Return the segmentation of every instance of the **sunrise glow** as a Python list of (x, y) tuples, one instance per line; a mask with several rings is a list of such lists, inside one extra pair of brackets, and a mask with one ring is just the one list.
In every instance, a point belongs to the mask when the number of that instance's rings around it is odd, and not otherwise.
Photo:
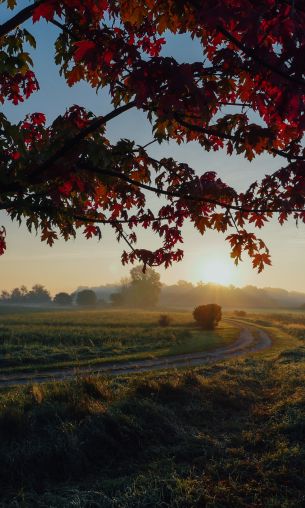
[(210, 282), (219, 284), (223, 285), (227, 285), (233, 283), (233, 268), (234, 268), (230, 260), (214, 259), (215, 260), (210, 260), (204, 263), (204, 265), (200, 271), (200, 276), (203, 282)]

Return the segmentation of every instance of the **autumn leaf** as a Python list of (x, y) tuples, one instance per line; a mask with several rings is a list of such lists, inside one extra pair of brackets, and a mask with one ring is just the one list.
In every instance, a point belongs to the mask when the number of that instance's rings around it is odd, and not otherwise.
[(77, 48), (74, 54), (74, 60), (77, 62), (84, 59), (87, 55), (91, 53), (95, 50), (96, 46), (95, 42), (88, 40), (83, 40), (74, 43), (74, 46)]
[(264, 215), (255, 213), (252, 213), (249, 219), (250, 224), (251, 223), (254, 223), (256, 227), (261, 228), (264, 226), (265, 222), (267, 222), (268, 221), (266, 217)]
[(85, 237), (88, 239), (89, 239), (95, 236), (100, 240), (102, 236), (101, 233), (101, 231), (99, 227), (92, 224), (87, 224), (84, 230)]
[(41, 241), (46, 241), (49, 246), (51, 246), (55, 243), (54, 242), (58, 237), (57, 233), (47, 228), (44, 228), (42, 231), (41, 237)]
[(6, 230), (3, 226), (1, 229), (0, 227), (0, 256), (3, 255), (6, 249), (6, 238), (5, 240), (6, 234)]
[(55, 8), (54, 2), (53, 0), (50, 2), (43, 3), (36, 8), (33, 13), (32, 19), (34, 23), (40, 20), (40, 18), (44, 18), (48, 21), (52, 20), (54, 16)]
[(65, 184), (60, 185), (58, 189), (60, 193), (66, 197), (69, 197), (71, 193), (73, 186), (73, 184), (71, 180), (64, 183)]
[(266, 265), (271, 265), (271, 259), (269, 254), (265, 253), (258, 253), (254, 255), (252, 260), (253, 268), (257, 268), (258, 269), (258, 273), (261, 273)]

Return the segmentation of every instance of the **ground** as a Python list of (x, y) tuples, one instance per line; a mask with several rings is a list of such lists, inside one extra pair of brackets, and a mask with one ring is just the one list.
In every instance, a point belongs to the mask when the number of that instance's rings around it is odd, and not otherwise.
[(0, 468), (2, 507), (87, 507), (124, 508), (147, 507), (206, 507), (289, 508), (305, 506), (304, 470), (305, 462), (305, 354), (302, 337), (289, 333), (296, 328), (305, 330), (304, 314), (282, 315), (247, 316), (245, 322), (256, 323), (272, 337), (272, 347), (261, 352), (196, 368), (109, 378), (95, 377), (79, 378), (71, 382), (53, 383), (2, 390), (0, 394)]
[(158, 323), (161, 313), (156, 311), (116, 310), (91, 310), (39, 311), (15, 309), (9, 309), (0, 311), (0, 361), (1, 373), (40, 370), (52, 368), (97, 364), (166, 356), (201, 351), (207, 351), (233, 343), (238, 336), (239, 330), (237, 326), (228, 322), (221, 323), (215, 331), (205, 331), (198, 329), (190, 312), (170, 312), (171, 326), (161, 327)]

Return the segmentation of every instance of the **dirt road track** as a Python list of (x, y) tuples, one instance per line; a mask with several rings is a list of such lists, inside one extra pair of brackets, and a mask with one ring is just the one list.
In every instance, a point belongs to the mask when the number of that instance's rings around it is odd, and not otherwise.
[(260, 329), (255, 330), (258, 336), (254, 337), (252, 331), (248, 328), (243, 328), (240, 333), (239, 337), (232, 345), (214, 350), (210, 352), (205, 352), (193, 353), (133, 361), (86, 366), (75, 368), (57, 369), (38, 372), (0, 375), (0, 388), (36, 383), (65, 380), (70, 379), (76, 376), (81, 376), (98, 374), (113, 375), (118, 375), (173, 368), (197, 366), (260, 351), (271, 346), (272, 342), (266, 332)]

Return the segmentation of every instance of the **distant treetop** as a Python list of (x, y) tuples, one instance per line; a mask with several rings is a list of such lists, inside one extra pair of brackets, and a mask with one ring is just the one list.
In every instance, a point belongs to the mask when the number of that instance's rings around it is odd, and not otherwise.
[(54, 298), (53, 301), (55, 304), (64, 306), (68, 306), (72, 304), (73, 300), (72, 296), (65, 292), (59, 292), (61, 293), (57, 293)]
[(131, 269), (130, 274), (130, 279), (123, 279), (120, 289), (118, 292), (112, 294), (112, 302), (114, 305), (143, 308), (150, 308), (154, 307), (158, 304), (162, 285), (160, 281), (160, 275), (155, 270), (148, 268), (143, 272), (143, 266), (138, 266)]
[(89, 289), (85, 289), (77, 293), (76, 298), (76, 303), (80, 306), (95, 306), (97, 303), (97, 297), (95, 292)]

